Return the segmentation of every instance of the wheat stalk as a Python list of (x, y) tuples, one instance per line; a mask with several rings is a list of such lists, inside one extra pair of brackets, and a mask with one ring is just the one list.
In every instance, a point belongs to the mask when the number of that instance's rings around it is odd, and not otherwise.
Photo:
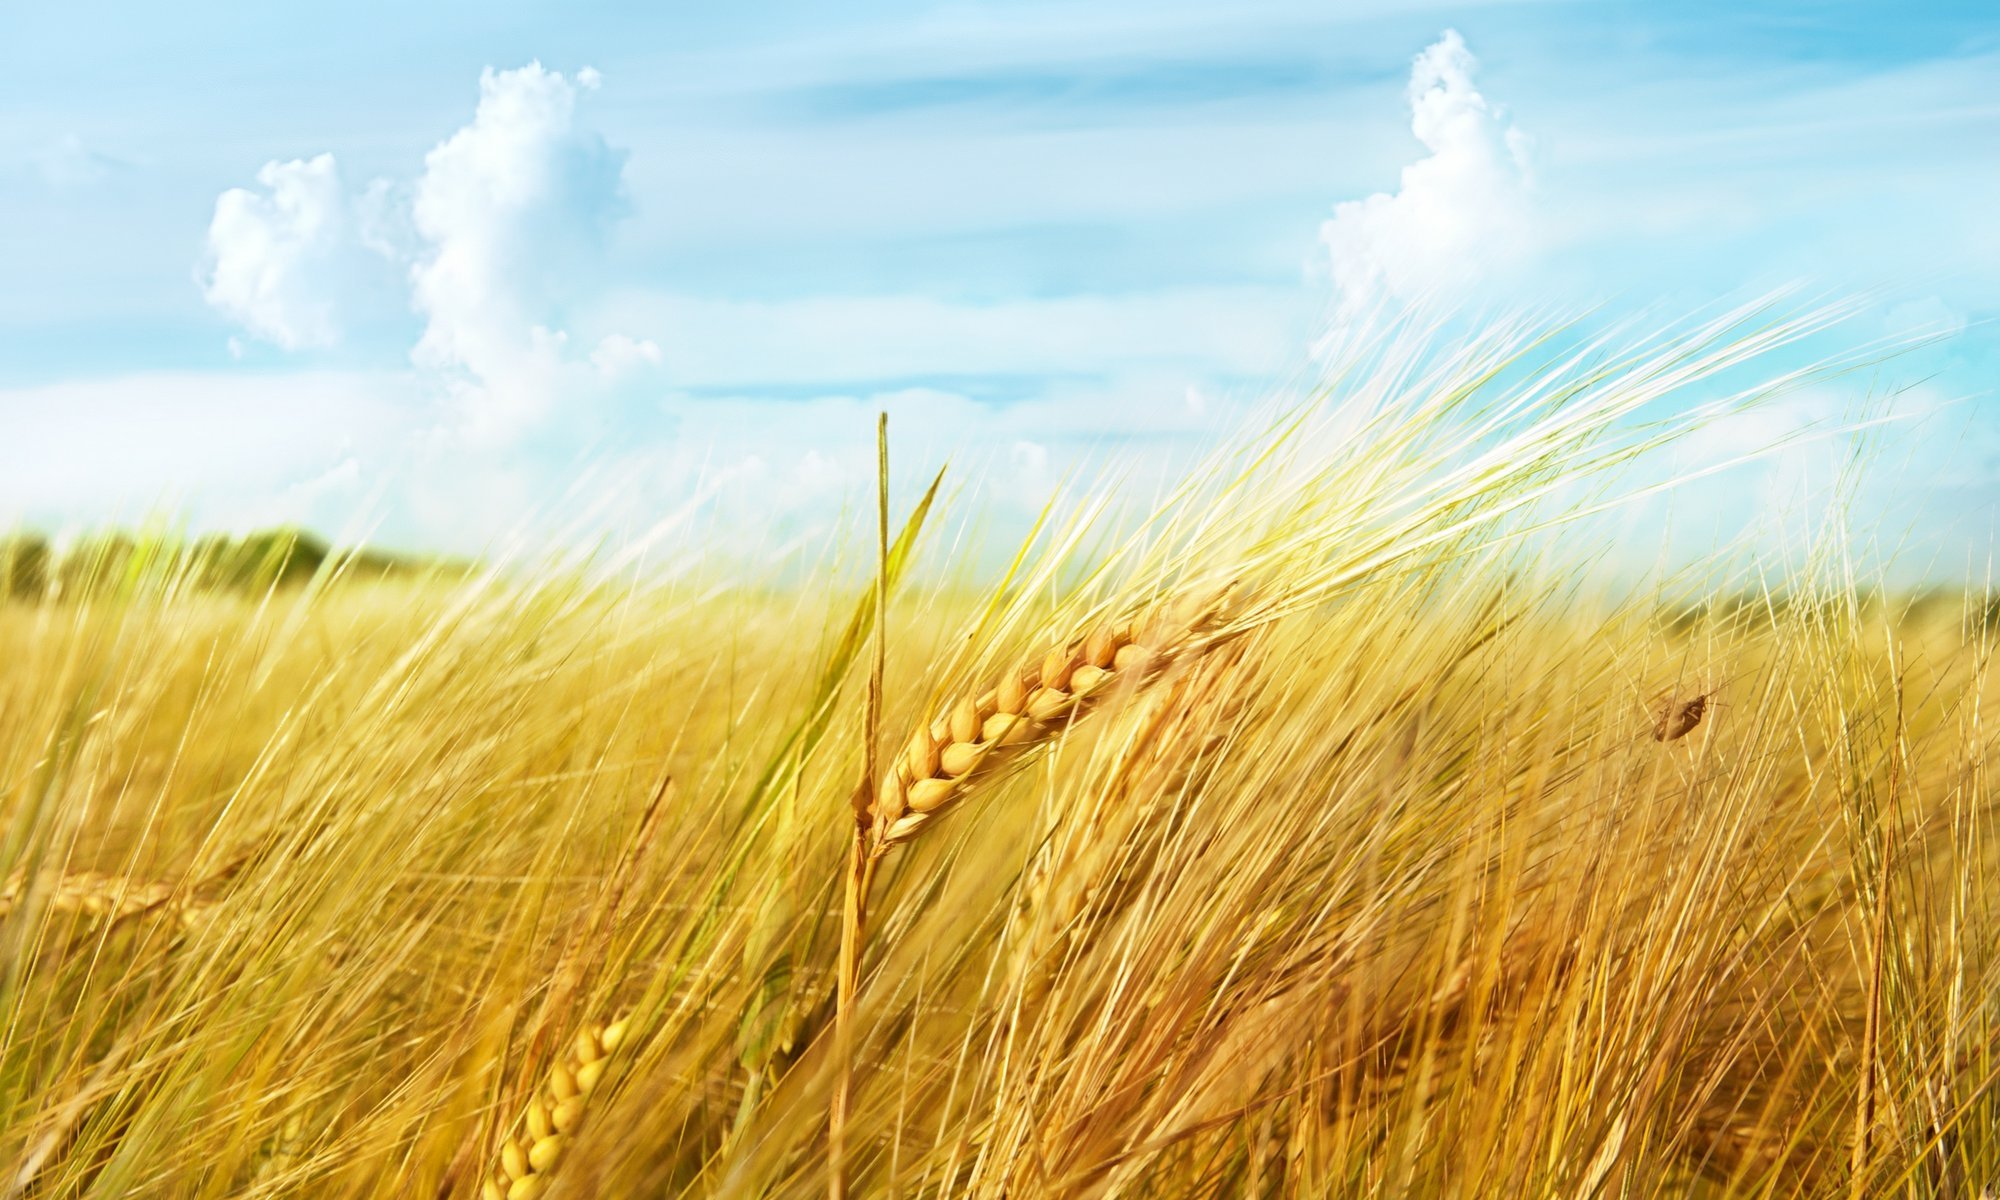
[(1890, 746), (1887, 811), (1877, 810), (1881, 831), (1879, 872), (1875, 886), (1866, 983), (1863, 1035), (1849, 1168), (1851, 1197), (1858, 1200), (1868, 1192), (1873, 1151), (1873, 1137), (1878, 1101), (1884, 972), (1890, 916), (1890, 890), (1895, 849), (1894, 808), (1899, 788), (1904, 720), (1902, 680), (1898, 676), (1895, 686), (1896, 714), (1894, 736)]
[(871, 808), (869, 798), (876, 791), (881, 707), (886, 659), (886, 608), (890, 577), (888, 526), (889, 470), (886, 411), (877, 421), (878, 485), (877, 496), (878, 572), (874, 594), (873, 662), (866, 699), (862, 779), (851, 800), (854, 821), (849, 870), (845, 878), (843, 917), (836, 990), (836, 1079), (829, 1106), (828, 1200), (844, 1200), (847, 1193), (845, 1126), (851, 1095), (852, 1014), (859, 977), (859, 957), (870, 871)]
[[(1190, 789), (1199, 790), (1220, 764), (1220, 751), (1248, 701), (1249, 691), (1230, 683), (1249, 675), (1244, 639), (1206, 659), (1200, 669), (1182, 673), (1179, 679), (1156, 690), (1127, 742), (1105, 772), (1103, 797), (1085, 813), (1079, 826), (1065, 832), (1053, 828), (1031, 865), (1004, 941), (1012, 947), (1010, 977), (1027, 992), (1049, 983), (1048, 967), (1060, 943), (1087, 909), (1103, 922), (1130, 900), (1130, 880), (1145, 873), (1152, 854), (1132, 841), (1155, 812), (1130, 813), (1108, 833), (1106, 828), (1134, 796), (1181, 797)], [(1132, 855), (1116, 865), (1108, 879), (1093, 876), (1112, 855)]]
[(1003, 674), (992, 690), (963, 697), (942, 717), (918, 728), (892, 764), (877, 763), (875, 729), (880, 713), (882, 612), (877, 610), (877, 660), (869, 706), (862, 787), (853, 795), (854, 834), (845, 883), (836, 1010), (834, 1086), (828, 1106), (828, 1200), (844, 1200), (848, 1190), (845, 1127), (852, 1083), (852, 1015), (859, 992), (861, 956), (865, 946), (867, 903), (876, 866), (891, 849), (915, 837), (931, 820), (959, 801), (977, 781), (995, 776), (1037, 748), (1052, 742), (1113, 693), (1132, 691), (1159, 677), (1173, 663), (1221, 641), (1213, 629), (1235, 586), (1231, 584), (1209, 601), (1153, 625), (1137, 619), (1106, 625), (1050, 650), (1036, 665), (1023, 664)]

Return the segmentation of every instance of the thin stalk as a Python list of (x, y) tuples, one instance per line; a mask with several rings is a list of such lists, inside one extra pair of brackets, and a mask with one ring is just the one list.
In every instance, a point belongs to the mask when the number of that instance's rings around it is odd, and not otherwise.
[(1870, 945), (1870, 962), (1855, 1125), (1850, 1160), (1850, 1198), (1860, 1200), (1866, 1194), (1872, 1154), (1872, 1140), (1877, 1108), (1880, 1030), (1884, 965), (1889, 919), (1889, 892), (1894, 851), (1895, 805), (1898, 791), (1903, 725), (1901, 678), (1897, 680), (1895, 738), (1891, 748), (1887, 812), (1881, 815), (1882, 835)]
[(835, 1082), (829, 1106), (829, 1162), (828, 1193), (831, 1200), (845, 1200), (847, 1192), (846, 1125), (850, 1103), (853, 1038), (852, 1023), (864, 930), (866, 894), (872, 866), (869, 850), (870, 803), (877, 789), (880, 714), (886, 661), (886, 598), (889, 586), (887, 414), (878, 414), (878, 576), (875, 590), (874, 655), (866, 703), (862, 777), (853, 798), (853, 838), (846, 877), (835, 1020)]

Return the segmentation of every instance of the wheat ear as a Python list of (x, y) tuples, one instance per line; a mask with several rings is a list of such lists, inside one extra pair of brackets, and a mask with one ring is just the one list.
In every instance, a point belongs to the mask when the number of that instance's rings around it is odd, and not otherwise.
[[(630, 1012), (606, 1022), (592, 1022), (581, 1028), (519, 1117), (517, 1129), (500, 1143), (497, 1166), (486, 1167), (482, 1183), (483, 1200), (526, 1200), (541, 1194), (583, 1115), (585, 1102), (600, 1082), (611, 1056), (627, 1043), (631, 1026)], [(663, 775), (586, 924), (587, 934), (558, 970), (545, 1011), (567, 1011), (570, 999), (581, 991), (587, 964), (605, 959), (612, 930), (627, 917), (628, 886), (640, 875), (657, 844), (673, 790), (672, 776)]]
[(182, 926), (191, 925), (216, 904), (172, 884), (94, 871), (58, 872), (39, 872), (31, 888), (20, 872), (10, 877), (0, 888), (0, 920), (12, 916), (27, 894), (40, 893), (46, 911), (75, 914), (115, 924), (160, 911), (171, 916)]
[(502, 1143), (496, 1166), (488, 1172), (482, 1187), (483, 1200), (528, 1200), (541, 1194), (581, 1121), (588, 1098), (600, 1082), (610, 1058), (624, 1042), (629, 1027), (626, 1018), (606, 1024), (592, 1024), (580, 1030), (566, 1056), (552, 1068), (544, 1084), (525, 1110), (522, 1127)]
[(1003, 673), (992, 689), (962, 696), (943, 716), (917, 729), (893, 764), (884, 769), (871, 810), (869, 855), (875, 860), (918, 835), (925, 825), (961, 800), (976, 783), (997, 776), (1032, 750), (1049, 743), (1111, 696), (1144, 686), (1170, 667), (1220, 643), (1221, 611), (1231, 595), (1227, 589), (1215, 599), (1183, 610), (1181, 616), (1150, 624), (1136, 620), (1105, 624), (1082, 638), (1060, 644), (1042, 657)]

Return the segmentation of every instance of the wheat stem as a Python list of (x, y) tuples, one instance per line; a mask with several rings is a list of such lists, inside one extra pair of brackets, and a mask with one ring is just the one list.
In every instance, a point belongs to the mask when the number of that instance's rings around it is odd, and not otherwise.
[(1883, 830), (1870, 939), (1870, 957), (1856, 1113), (1850, 1160), (1850, 1197), (1860, 1200), (1866, 1193), (1871, 1165), (1878, 1090), (1880, 1029), (1884, 967), (1889, 919), (1889, 892), (1894, 851), (1893, 826), (1901, 756), (1903, 728), (1903, 698), (1900, 678), (1897, 682), (1895, 738), (1892, 742), (1888, 784), (1888, 810), (1878, 816)]
[(872, 821), (869, 800), (877, 791), (880, 713), (886, 664), (886, 600), (889, 586), (888, 497), (889, 474), (886, 413), (877, 415), (878, 485), (877, 493), (878, 575), (875, 588), (874, 655), (866, 703), (862, 780), (852, 798), (854, 826), (849, 865), (846, 875), (835, 1015), (835, 1084), (829, 1107), (829, 1164), (828, 1189), (830, 1200), (844, 1200), (847, 1190), (846, 1123), (851, 1097), (854, 1004), (858, 988), (859, 961), (864, 933), (866, 893), (872, 875), (869, 849)]

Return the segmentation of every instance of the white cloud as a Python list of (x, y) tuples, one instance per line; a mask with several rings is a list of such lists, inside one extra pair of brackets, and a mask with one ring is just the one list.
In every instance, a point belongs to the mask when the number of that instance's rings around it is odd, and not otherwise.
[(415, 187), (411, 216), (422, 249), (410, 272), (413, 306), (427, 320), (412, 361), (445, 377), (471, 431), (504, 439), (543, 417), (562, 394), (590, 385), (589, 368), (626, 370), (658, 355), (658, 349), (619, 334), (605, 339), (591, 356), (575, 357), (557, 321), (598, 251), (606, 228), (624, 209), (621, 181), (624, 157), (574, 119), (579, 90), (598, 86), (596, 71), (580, 72), (575, 82), (534, 62), (517, 70), (482, 72), (480, 100), (472, 121), (430, 151)]
[(260, 190), (230, 189), (217, 198), (202, 281), (208, 302), (257, 337), (291, 350), (335, 345), (367, 265), (402, 264), (413, 309), (425, 320), (410, 359), (452, 409), (453, 431), (504, 442), (548, 415), (558, 398), (590, 399), (660, 363), (661, 349), (653, 342), (611, 332), (585, 352), (573, 351), (561, 319), (587, 293), (606, 227), (623, 212), (622, 154), (576, 123), (578, 93), (599, 87), (598, 73), (585, 69), (572, 81), (533, 62), (520, 70), (484, 70), (474, 118), (428, 152), (421, 175), (411, 184), (378, 179), (356, 195), (348, 193), (333, 155), (267, 164), (258, 174)]
[(233, 187), (218, 196), (208, 233), (204, 293), (209, 303), (259, 337), (286, 349), (331, 346), (341, 338), (340, 309), (351, 282), (352, 259), (356, 246), (350, 209), (333, 155), (323, 154), (311, 159), (268, 163), (257, 173), (262, 192)]
[(1454, 301), (1465, 288), (1519, 263), (1530, 254), (1538, 234), (1530, 199), (1527, 138), (1472, 85), (1475, 61), (1458, 32), (1449, 31), (1415, 58), (1408, 89), (1413, 132), (1431, 154), (1403, 168), (1399, 190), (1339, 204), (1319, 233), (1335, 293), (1336, 323), (1352, 322), (1385, 302), (1418, 302), (1435, 297)]
[(649, 339), (636, 339), (624, 334), (614, 333), (604, 337), (590, 355), (591, 363), (601, 375), (609, 379), (615, 379), (646, 368), (658, 366), (664, 357), (657, 343)]

